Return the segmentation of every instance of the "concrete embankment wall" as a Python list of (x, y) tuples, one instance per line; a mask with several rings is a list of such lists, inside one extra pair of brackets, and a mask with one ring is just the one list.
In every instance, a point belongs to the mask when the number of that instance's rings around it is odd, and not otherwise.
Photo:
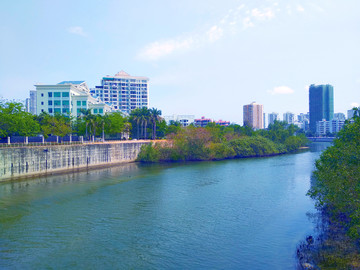
[(55, 173), (65, 171), (79, 170), (89, 168), (111, 165), (124, 162), (131, 162), (135, 160), (140, 150), (141, 146), (150, 142), (114, 142), (110, 143), (87, 144), (75, 145), (38, 146), (33, 146), (10, 148), (0, 148), (0, 181), (25, 177)]

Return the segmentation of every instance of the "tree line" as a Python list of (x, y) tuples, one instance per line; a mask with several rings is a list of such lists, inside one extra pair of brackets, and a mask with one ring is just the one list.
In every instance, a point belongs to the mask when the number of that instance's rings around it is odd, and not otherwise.
[(184, 128), (174, 126), (171, 134), (167, 136), (167, 141), (163, 143), (144, 145), (137, 159), (143, 162), (193, 161), (208, 160), (217, 160), (231, 158), (254, 157), (274, 155), (294, 151), (307, 144), (308, 140), (296, 125), (289, 125), (284, 122), (275, 121), (274, 124), (269, 125), (268, 130), (259, 130), (255, 131), (250, 127), (246, 126), (232, 125), (225, 127), (210, 123), (206, 127), (202, 128), (191, 126)]
[(318, 226), (321, 230), (317, 239), (311, 248), (305, 249), (305, 252), (312, 261), (322, 269), (359, 269), (360, 265), (359, 247), (360, 239), (360, 125), (359, 108), (354, 108), (355, 113), (352, 123), (346, 122), (345, 126), (338, 134), (332, 145), (325, 150), (316, 162), (316, 170), (314, 171), (312, 184), (310, 189), (308, 195), (315, 200), (320, 217)]
[(106, 137), (123, 138), (125, 134), (129, 134), (131, 138), (142, 139), (151, 139), (162, 138), (167, 134), (165, 121), (161, 117), (161, 111), (155, 108), (140, 108), (133, 110), (128, 117), (120, 112), (114, 112), (103, 115), (97, 114), (93, 114), (90, 109), (82, 110), (80, 116), (74, 117), (68, 115), (57, 113), (53, 115), (43, 112), (39, 115), (34, 115), (24, 111), (23, 104), (14, 102), (8, 102), (6, 103), (0, 103), (0, 138), (4, 138), (10, 136), (34, 136), (43, 135), (45, 138), (51, 135), (63, 137), (71, 134), (75, 134), (89, 139), (93, 136), (98, 137)]

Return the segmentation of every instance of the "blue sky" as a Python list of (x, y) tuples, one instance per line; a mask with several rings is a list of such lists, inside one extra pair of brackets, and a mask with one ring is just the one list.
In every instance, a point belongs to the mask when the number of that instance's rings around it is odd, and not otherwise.
[(197, 0), (107, 1), (93, 0), (82, 1), (52, 0), (42, 1), (20, 0), (16, 1), (0, 1), (0, 96), (11, 99), (25, 99), (35, 83), (53, 84), (66, 80), (85, 80), (90, 87), (98, 86), (103, 75), (113, 75), (122, 70), (136, 76), (146, 76), (150, 78), (150, 106), (162, 109), (163, 115), (176, 114), (193, 114), (197, 117), (205, 116), (216, 120), (222, 119), (242, 124), (242, 106), (253, 101), (264, 105), (265, 113), (276, 112), (281, 114), (287, 111), (298, 113), (308, 111), (308, 84), (330, 83), (334, 86), (335, 112), (344, 112), (360, 102), (360, 15), (360, 1), (312, 0)]

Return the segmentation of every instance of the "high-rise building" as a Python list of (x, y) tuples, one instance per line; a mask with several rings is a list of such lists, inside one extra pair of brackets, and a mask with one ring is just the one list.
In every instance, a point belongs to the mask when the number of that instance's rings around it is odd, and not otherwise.
[(263, 121), (263, 105), (252, 102), (251, 104), (245, 105), (243, 107), (243, 119), (244, 125), (252, 127), (254, 129), (263, 129), (264, 126)]
[(276, 121), (274, 120), (279, 121), (279, 114), (274, 112), (270, 113), (268, 115), (268, 125), (272, 124)]
[(108, 75), (104, 77), (101, 82), (101, 86), (97, 86), (89, 91), (94, 98), (98, 98), (105, 103), (122, 112), (128, 114), (133, 110), (137, 108), (148, 107), (149, 103), (149, 86), (148, 81), (150, 80), (146, 77), (130, 76), (127, 72), (122, 71), (112, 76)]
[(37, 109), (36, 114), (38, 115), (45, 112), (51, 115), (58, 113), (76, 117), (82, 115), (83, 110), (91, 110), (91, 113), (103, 115), (107, 112), (111, 112), (112, 108), (109, 106), (92, 97), (89, 92), (89, 89), (84, 81), (64, 81), (54, 85), (47, 85), (39, 84), (35, 85), (37, 98)]
[(34, 114), (38, 113), (36, 112), (37, 100), (37, 95), (35, 90), (30, 90), (30, 97), (26, 102), (26, 106), (27, 112), (29, 112), (33, 114)]
[(294, 114), (290, 112), (287, 112), (283, 114), (283, 121), (284, 121), (289, 124), (294, 124), (295, 122), (295, 116)]
[(312, 132), (316, 132), (316, 122), (324, 119), (328, 121), (333, 120), (334, 108), (334, 101), (333, 86), (329, 85), (313, 85), (315, 84), (309, 86), (309, 103), (310, 125), (310, 129)]
[(341, 121), (345, 121), (346, 119), (345, 114), (343, 113), (334, 113), (334, 115), (333, 119), (340, 120)]

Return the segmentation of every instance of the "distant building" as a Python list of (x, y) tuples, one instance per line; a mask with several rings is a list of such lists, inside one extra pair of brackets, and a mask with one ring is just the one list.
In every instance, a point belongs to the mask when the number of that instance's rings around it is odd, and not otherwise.
[(131, 114), (130, 113), (133, 109), (145, 107), (148, 108), (149, 104), (149, 78), (145, 77), (136, 76), (132, 76), (122, 70), (113, 76), (108, 75), (104, 77), (101, 82), (101, 86), (97, 86), (89, 91), (94, 98), (99, 98), (103, 102), (111, 106), (115, 109), (127, 114)]
[(334, 115), (333, 119), (340, 120), (341, 121), (345, 121), (346, 119), (345, 114), (343, 113), (334, 113)]
[(26, 98), (25, 101), (25, 111), (34, 114), (36, 114), (36, 91), (34, 90), (30, 90), (30, 98)]
[(224, 126), (229, 126), (230, 125), (230, 121), (217, 120), (219, 121), (215, 121), (216, 126), (217, 125)]
[(111, 112), (112, 108), (104, 103), (94, 98), (90, 94), (89, 89), (84, 81), (64, 81), (55, 85), (45, 85), (39, 84), (35, 85), (36, 89), (36, 98), (37, 102), (36, 109), (37, 107), (36, 114), (38, 115), (44, 112), (54, 115), (55, 113), (59, 113), (71, 116), (78, 116), (82, 115), (82, 109), (86, 110), (90, 109), (93, 114), (98, 114), (103, 115), (107, 112)]
[(316, 124), (316, 135), (319, 136), (324, 136), (328, 134), (329, 133), (336, 133), (340, 131), (344, 126), (345, 122), (345, 120), (334, 119), (329, 121), (327, 121), (324, 119), (321, 121), (317, 121)]
[(212, 119), (206, 118), (204, 116), (199, 119), (195, 119), (194, 121), (194, 125), (198, 127), (204, 127), (208, 125), (210, 123), (214, 121), (210, 120)]
[(316, 122), (325, 120), (329, 122), (332, 118), (333, 120), (334, 108), (333, 86), (329, 85), (313, 85), (315, 84), (309, 86), (309, 103), (310, 125), (310, 130), (316, 133)]
[(263, 118), (263, 105), (252, 102), (251, 104), (245, 105), (243, 107), (243, 117), (244, 125), (252, 127), (254, 129), (261, 129), (264, 127)]
[(298, 122), (303, 122), (305, 120), (309, 120), (309, 113), (303, 114), (305, 113), (300, 113), (297, 117)]
[(289, 124), (294, 124), (295, 122), (295, 116), (294, 114), (290, 112), (287, 112), (283, 114), (283, 121), (287, 122)]
[(279, 121), (279, 114), (274, 112), (270, 113), (268, 115), (268, 125), (272, 124), (276, 121)]
[(194, 123), (194, 120), (195, 116), (193, 115), (173, 115), (169, 116), (164, 116), (164, 118), (168, 125), (169, 125), (171, 121), (178, 122), (183, 126), (185, 127), (190, 125)]
[[(348, 110), (347, 113), (347, 119), (349, 119), (349, 120), (353, 118), (354, 116), (355, 111), (352, 109), (350, 110)], [(359, 108), (360, 110), (360, 107)]]
[(26, 112), (30, 112), (30, 98), (26, 98), (25, 101), (25, 110)]

